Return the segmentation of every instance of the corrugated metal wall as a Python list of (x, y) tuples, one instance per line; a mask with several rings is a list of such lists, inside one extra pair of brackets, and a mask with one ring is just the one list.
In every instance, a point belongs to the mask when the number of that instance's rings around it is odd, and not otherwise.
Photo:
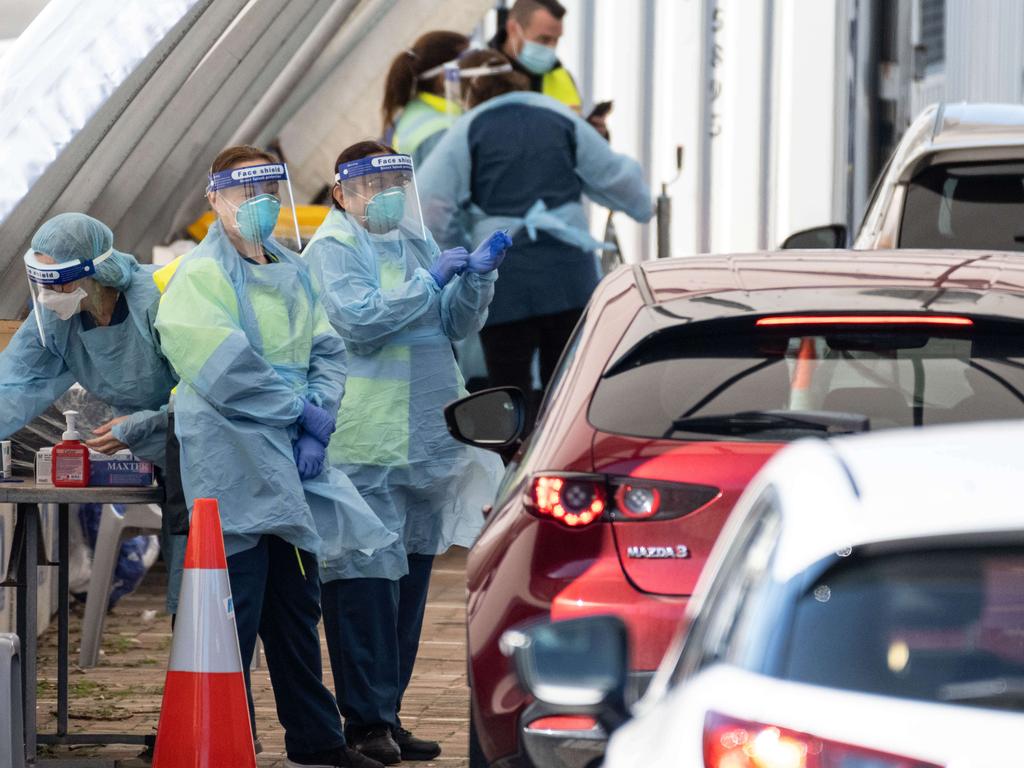
[(1024, 3), (1019, 0), (946, 0), (946, 42), (945, 99), (949, 101), (989, 101), (1020, 102), (1024, 93), (1022, 89), (1024, 74)]

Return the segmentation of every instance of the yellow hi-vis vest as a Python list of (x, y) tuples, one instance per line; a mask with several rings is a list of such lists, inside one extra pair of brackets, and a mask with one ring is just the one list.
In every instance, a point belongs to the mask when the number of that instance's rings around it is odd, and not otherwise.
[(578, 112), (582, 109), (582, 100), (572, 76), (564, 67), (558, 67), (545, 74), (542, 79), (542, 93), (559, 101)]
[(170, 281), (180, 265), (182, 256), (178, 256), (170, 262), (153, 273), (153, 279), (161, 294), (165, 293)]

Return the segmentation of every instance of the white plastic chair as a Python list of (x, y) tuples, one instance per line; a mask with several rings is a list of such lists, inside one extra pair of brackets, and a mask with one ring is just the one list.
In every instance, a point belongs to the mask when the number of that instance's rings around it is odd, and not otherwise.
[(25, 768), (25, 752), (22, 704), (22, 686), (20, 665), (19, 640), (16, 634), (0, 634), (0, 768)]
[(118, 513), (111, 504), (104, 504), (93, 559), (82, 630), (79, 666), (87, 669), (97, 665), (111, 586), (120, 551), (120, 545), (123, 538), (136, 535), (141, 531), (160, 531), (163, 512), (157, 504), (131, 505), (124, 506), (124, 515)]

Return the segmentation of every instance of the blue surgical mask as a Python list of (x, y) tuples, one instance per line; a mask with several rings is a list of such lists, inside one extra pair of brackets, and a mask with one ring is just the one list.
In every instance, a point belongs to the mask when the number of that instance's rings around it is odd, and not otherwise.
[(245, 201), (239, 206), (236, 213), (236, 223), (242, 237), (253, 243), (261, 243), (271, 236), (277, 223), (280, 214), (281, 202), (276, 196), (269, 194), (262, 194)]
[(404, 218), (406, 202), (404, 188), (395, 186), (387, 189), (373, 196), (366, 206), (364, 215), (367, 229), (371, 234), (384, 234), (396, 228)]
[(536, 75), (543, 75), (552, 70), (557, 62), (557, 55), (554, 48), (526, 40), (516, 58), (524, 68)]

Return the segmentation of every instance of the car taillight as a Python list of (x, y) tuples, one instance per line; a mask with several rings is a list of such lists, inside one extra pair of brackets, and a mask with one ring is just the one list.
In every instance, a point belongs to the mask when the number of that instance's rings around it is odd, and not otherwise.
[(710, 711), (706, 716), (703, 735), (704, 763), (706, 768), (842, 768), (869, 765), (873, 768), (942, 768), (938, 765), (915, 759), (830, 740), (772, 725), (736, 719)]
[(756, 320), (755, 326), (763, 327), (826, 325), (925, 325), (958, 326), (964, 327), (973, 325), (973, 320), (966, 317), (922, 314), (918, 315), (883, 315), (860, 314), (856, 315), (808, 315), (763, 317)]
[(589, 731), (597, 728), (597, 722), (593, 717), (568, 715), (542, 717), (533, 721), (526, 726), (527, 730), (540, 731)]
[(533, 478), (532, 497), (532, 507), (539, 516), (548, 516), (570, 527), (581, 527), (586, 526), (600, 519), (606, 508), (606, 494), (604, 484), (600, 479), (586, 476), (559, 475), (540, 475)]
[(657, 488), (645, 487), (628, 483), (619, 486), (615, 496), (616, 508), (627, 517), (635, 519), (644, 519), (652, 517), (658, 513), (661, 505), (661, 494)]
[(525, 499), (526, 507), (537, 516), (550, 518), (572, 528), (581, 528), (602, 520), (621, 521), (667, 520), (683, 516), (699, 509), (718, 497), (722, 491), (716, 487), (577, 473), (543, 473), (534, 476)]

